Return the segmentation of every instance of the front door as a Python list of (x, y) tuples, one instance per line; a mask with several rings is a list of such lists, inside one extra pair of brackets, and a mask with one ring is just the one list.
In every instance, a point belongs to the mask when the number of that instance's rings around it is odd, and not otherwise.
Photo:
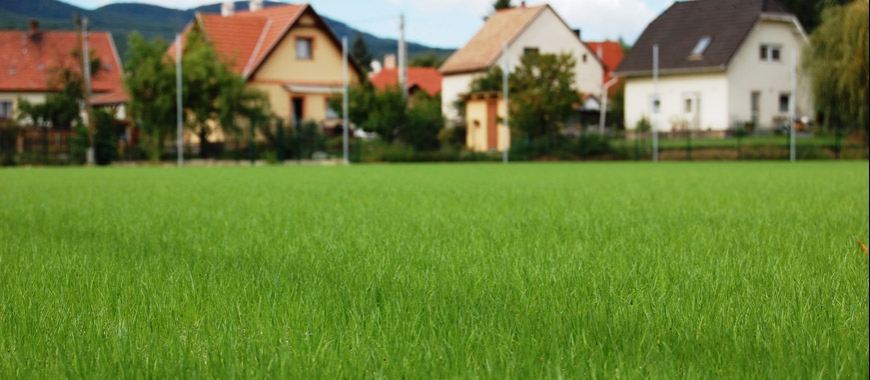
[(497, 121), (497, 99), (488, 99), (487, 102), (487, 123), (486, 127), (487, 143), (487, 150), (497, 150), (498, 146)]
[(292, 108), (294, 128), (298, 128), (301, 127), (302, 121), (304, 117), (304, 97), (292, 97)]

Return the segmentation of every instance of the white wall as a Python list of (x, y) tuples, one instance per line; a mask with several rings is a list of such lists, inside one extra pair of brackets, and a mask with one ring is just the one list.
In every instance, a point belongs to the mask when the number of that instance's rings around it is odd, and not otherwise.
[[(774, 128), (773, 117), (787, 117), (787, 113), (781, 113), (779, 109), (779, 94), (791, 93), (792, 59), (792, 51), (797, 52), (797, 62), (800, 62), (802, 49), (806, 45), (804, 38), (791, 22), (762, 21), (756, 25), (733, 59), (728, 69), (730, 94), (729, 99), (730, 106), (729, 117), (731, 123), (741, 123), (752, 119), (751, 94), (754, 90), (760, 93), (758, 128)], [(812, 116), (814, 112), (808, 85), (808, 78), (803, 78), (798, 70), (798, 100), (796, 109), (798, 116)], [(779, 62), (765, 62), (758, 57), (761, 44), (773, 44), (781, 46), (781, 57)]]
[(12, 111), (15, 118), (18, 114), (19, 102), (19, 98), (26, 100), (32, 104), (41, 104), (45, 102), (46, 98), (46, 93), (26, 92), (0, 92), (0, 100), (7, 101), (11, 101), (12, 105)]
[[(685, 102), (686, 98), (698, 99), (698, 112), (697, 123), (694, 128), (702, 130), (724, 130), (728, 128), (728, 76), (723, 72), (707, 73), (660, 76), (658, 86), (660, 101), (660, 114), (658, 118), (658, 131), (670, 131), (672, 127), (689, 118), (691, 114), (685, 113)], [(638, 78), (628, 78), (625, 85), (625, 122), (626, 129), (634, 129), (638, 121), (644, 117), (652, 122), (652, 108), (653, 84), (652, 77), (642, 77)]]
[(447, 119), (448, 123), (453, 123), (458, 116), (454, 103), (458, 100), (460, 95), (468, 92), (469, 86), (473, 79), (486, 73), (484, 70), (480, 72), (446, 75), (442, 77), (442, 112)]
[[(535, 19), (532, 23), (507, 49), (511, 66), (518, 66), (526, 48), (538, 48), (541, 53), (552, 54), (571, 53), (576, 61), (575, 74), (575, 86), (581, 93), (600, 93), (603, 80), (604, 70), (601, 64), (596, 58), (596, 54), (580, 41), (571, 29), (567, 28), (553, 10), (546, 8), (539, 17)], [(582, 60), (585, 54), (587, 58), (585, 64)], [(500, 56), (498, 62), (502, 62), (503, 57)]]

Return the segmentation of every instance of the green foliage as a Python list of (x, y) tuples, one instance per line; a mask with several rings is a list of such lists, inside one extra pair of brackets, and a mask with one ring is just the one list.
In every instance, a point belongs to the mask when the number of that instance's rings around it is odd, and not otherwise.
[(493, 7), (495, 10), (499, 10), (511, 8), (511, 0), (497, 0), (493, 3)]
[(440, 55), (433, 51), (428, 51), (425, 53), (414, 57), (409, 60), (409, 67), (422, 67), (439, 68), (446, 60), (446, 56)]
[(813, 32), (823, 21), (822, 15), (826, 8), (834, 6), (847, 4), (852, 0), (815, 0), (811, 1), (805, 0), (780, 0), (780, 2), (796, 15), (805, 30), (809, 33)]
[(440, 143), (438, 137), (441, 130), (445, 125), (445, 120), (441, 111), (441, 96), (439, 94), (431, 98), (423, 91), (417, 91), (410, 102), (414, 105), (407, 110), (407, 122), (400, 128), (399, 135), (401, 140), (417, 151), (433, 151), (439, 149)]
[(868, 119), (868, 91), (870, 91), (870, 72), (867, 67), (870, 60), (870, 50), (868, 46), (868, 16), (868, 0), (856, 0), (848, 5), (827, 7), (824, 12), (822, 24), (814, 31), (803, 58), (802, 67), (811, 78), (814, 97), (817, 107), (825, 115), (825, 124), (836, 125), (838, 131), (842, 129), (860, 129), (867, 133), (870, 126)]
[(523, 136), (533, 139), (560, 133), (564, 123), (573, 112), (573, 105), (580, 102), (580, 96), (574, 85), (576, 60), (569, 54), (524, 54), (519, 67), (510, 76), (511, 95), (510, 102), (511, 128), (519, 132), (518, 137)]
[[(580, 101), (580, 95), (574, 87), (574, 68), (577, 61), (569, 54), (544, 54), (530, 53), (523, 56), (519, 66), (509, 75), (510, 107), (511, 126), (516, 138), (526, 138), (535, 139), (559, 133), (563, 127), (565, 122), (573, 112), (573, 106)], [(476, 92), (503, 91), (503, 69), (497, 65), (491, 68), (486, 75), (474, 79), (469, 86), (469, 92)]]
[(125, 71), (129, 74), (124, 76), (124, 86), (130, 97), (128, 105), (128, 111), (135, 124), (140, 129), (141, 144), (145, 146), (149, 159), (153, 161), (158, 161), (162, 153), (163, 143), (166, 139), (175, 130), (177, 109), (176, 94), (176, 77), (174, 63), (169, 61), (165, 55), (168, 45), (160, 39), (149, 41), (144, 39), (138, 33), (134, 32), (129, 36), (127, 56), (125, 63)]
[(286, 133), (285, 148), (288, 152), (287, 157), (294, 159), (311, 159), (314, 153), (326, 150), (328, 138), (321, 130), (318, 124), (312, 121), (308, 121), (303, 123), (300, 127), (291, 129)]
[(649, 132), (651, 129), (651, 124), (648, 118), (644, 116), (639, 120), (638, 121), (635, 126), (635, 130), (639, 132)]
[[(115, 133), (115, 122), (113, 116), (109, 113), (103, 110), (94, 110), (94, 119), (95, 130), (94, 141), (94, 151), (96, 164), (102, 166), (108, 165), (118, 158), (117, 143), (117, 137)], [(71, 140), (71, 149), (74, 160), (80, 163), (85, 163), (86, 152), (89, 146), (89, 138), (87, 128), (80, 124), (75, 127), (75, 134)]]
[[(367, 46), (360, 32), (357, 32), (350, 49), (350, 54), (360, 67), (366, 74), (370, 70), (371, 64), (373, 58), (369, 51)], [(366, 78), (365, 74), (363, 78)]]

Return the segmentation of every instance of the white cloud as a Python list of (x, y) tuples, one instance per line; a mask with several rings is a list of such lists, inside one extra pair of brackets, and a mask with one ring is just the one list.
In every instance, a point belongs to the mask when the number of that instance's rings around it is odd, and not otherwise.
[[(646, 2), (639, 0), (587, 0), (583, 1), (569, 0), (549, 0), (550, 4), (563, 19), (573, 28), (578, 28), (582, 30), (584, 40), (598, 40), (609, 39), (614, 40), (622, 36), (628, 43), (633, 43), (651, 21), (657, 17), (658, 12), (651, 9)], [(529, 3), (543, 3), (537, 1)]]

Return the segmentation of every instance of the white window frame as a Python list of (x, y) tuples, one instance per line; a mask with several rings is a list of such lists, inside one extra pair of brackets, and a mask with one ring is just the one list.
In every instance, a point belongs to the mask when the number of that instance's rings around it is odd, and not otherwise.
[[(759, 50), (759, 59), (764, 62), (782, 62), (782, 45), (778, 44), (761, 44)], [(773, 57), (775, 52), (777, 57)]]

